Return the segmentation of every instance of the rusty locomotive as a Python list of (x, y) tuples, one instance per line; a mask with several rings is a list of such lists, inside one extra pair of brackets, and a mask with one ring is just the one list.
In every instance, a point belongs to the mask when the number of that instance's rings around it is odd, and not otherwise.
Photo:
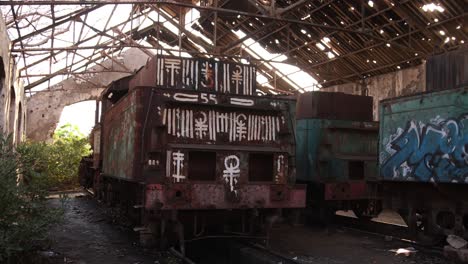
[(182, 245), (188, 236), (193, 237), (216, 232), (245, 233), (250, 232), (269, 215), (273, 219), (280, 213), (279, 209), (305, 207), (306, 191), (304, 186), (295, 184), (293, 158), (295, 145), (290, 100), (266, 96), (256, 96), (255, 66), (209, 59), (202, 59), (156, 56), (133, 75), (113, 82), (102, 94), (101, 105), (102, 114), (92, 133), (94, 156), (88, 163), (92, 170), (83, 170), (82, 183), (93, 189), (97, 197), (110, 204), (119, 204), (140, 225), (134, 229), (139, 231), (142, 242), (159, 242), (164, 245), (173, 240)]

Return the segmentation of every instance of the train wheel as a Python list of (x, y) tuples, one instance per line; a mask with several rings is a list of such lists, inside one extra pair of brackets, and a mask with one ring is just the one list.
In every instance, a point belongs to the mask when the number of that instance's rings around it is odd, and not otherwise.
[(424, 245), (434, 245), (440, 242), (441, 237), (434, 233), (433, 223), (430, 210), (418, 210), (410, 209), (407, 216), (407, 221), (408, 227), (413, 235), (415, 240), (420, 243)]

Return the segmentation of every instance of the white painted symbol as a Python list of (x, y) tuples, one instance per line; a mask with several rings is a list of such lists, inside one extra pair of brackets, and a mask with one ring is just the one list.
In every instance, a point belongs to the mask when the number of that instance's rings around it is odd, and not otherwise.
[(252, 106), (254, 105), (254, 101), (250, 99), (234, 98), (230, 98), (230, 104), (234, 105), (247, 106)]
[(236, 116), (236, 138), (240, 141), (245, 138), (246, 138), (247, 131), (246, 122), (247, 117), (243, 114), (241, 114)]
[(228, 113), (217, 113), (217, 132), (225, 133), (228, 132)]
[(284, 166), (284, 155), (279, 155), (277, 159), (277, 173), (275, 177), (275, 180), (278, 184), (279, 180), (279, 177), (283, 174)]
[(197, 138), (202, 139), (205, 135), (208, 129), (207, 118), (207, 117), (206, 113), (202, 112), (199, 113), (203, 116), (195, 119), (195, 134)]
[(223, 177), (225, 180), (230, 186), (230, 192), (234, 191), (234, 185), (238, 183), (238, 179), (240, 176), (240, 168), (239, 170), (240, 161), (238, 157), (234, 155), (230, 155), (225, 158), (224, 163), (225, 166), (225, 170), (223, 170)]
[(239, 92), (238, 90), (240, 82), (243, 80), (242, 71), (242, 67), (238, 65), (236, 65), (236, 70), (232, 74), (231, 82), (235, 83), (236, 89), (236, 94), (240, 93)]
[(198, 94), (193, 94), (179, 93), (175, 93), (173, 96), (174, 99), (178, 101), (185, 102), (197, 102), (198, 100)]
[(181, 180), (185, 179), (185, 175), (181, 175), (181, 170), (183, 169), (184, 165), (183, 166), (184, 158), (184, 153), (182, 153), (179, 151), (172, 153), (173, 165), (173, 172), (176, 171), (172, 175), (176, 182), (180, 182)]
[(202, 81), (201, 83), (203, 87), (207, 87), (212, 88), (213, 86), (213, 72), (212, 67), (213, 67), (210, 63), (206, 62), (205, 61), (202, 65), (201, 73), (205, 81)]
[(282, 166), (284, 163), (284, 157), (283, 155), (279, 155), (277, 161), (277, 171), (279, 174), (282, 170)]
[(173, 86), (175, 85), (175, 74), (179, 73), (179, 71), (181, 67), (181, 63), (180, 59), (166, 59), (165, 62), (165, 67), (170, 76), (170, 85)]

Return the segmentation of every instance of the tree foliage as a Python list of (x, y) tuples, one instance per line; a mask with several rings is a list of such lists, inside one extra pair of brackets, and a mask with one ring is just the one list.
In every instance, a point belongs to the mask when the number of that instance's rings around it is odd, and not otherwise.
[(56, 130), (53, 139), (53, 143), (48, 146), (48, 174), (56, 186), (65, 186), (76, 185), (78, 182), (78, 175), (79, 165), (82, 158), (91, 154), (90, 146), (87, 137), (80, 132), (77, 126), (74, 126), (70, 124), (66, 124)]
[(81, 158), (90, 154), (90, 147), (85, 136), (79, 132), (78, 127), (68, 124), (57, 129), (52, 143), (36, 142), (27, 142), (19, 144), (16, 148), (13, 147), (11, 137), (6, 137), (0, 134), (0, 263), (18, 263), (22, 257), (39, 244), (38, 241), (43, 241), (46, 237), (47, 230), (51, 224), (59, 220), (61, 211), (47, 206), (46, 199), (49, 190), (54, 187), (62, 188), (78, 184), (78, 171)]
[(50, 182), (42, 169), (45, 163), (42, 156), (45, 145), (40, 144), (34, 145), (21, 145), (15, 150), (12, 145), (11, 137), (7, 137), (0, 135), (0, 250), (0, 263), (18, 263), (25, 252), (29, 252), (45, 238), (47, 230), (50, 224), (58, 221), (61, 211), (47, 207), (46, 200), (46, 195)]

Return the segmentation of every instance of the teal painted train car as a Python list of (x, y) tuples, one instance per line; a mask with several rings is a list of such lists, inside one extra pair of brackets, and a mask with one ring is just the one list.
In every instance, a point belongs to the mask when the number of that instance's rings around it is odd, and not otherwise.
[(456, 234), (468, 239), (468, 99), (467, 88), (454, 89), (428, 92), (410, 96), (380, 101), (379, 162), (379, 173), (383, 188), (382, 196), (384, 208), (398, 211), (416, 237), (424, 240), (433, 239), (439, 235)]
[(404, 181), (450, 183), (468, 183), (468, 95), (465, 89), (457, 89), (437, 92), (425, 93), (413, 96), (382, 101), (380, 105), (380, 176), (387, 181)]
[(341, 93), (321, 92), (303, 93), (298, 98), (296, 116), (296, 155), (297, 181), (308, 184), (308, 198), (309, 206), (315, 208), (326, 208), (327, 212), (332, 213), (337, 210), (353, 210), (357, 216), (365, 215), (370, 216), (375, 214), (378, 210), (376, 203), (377, 191), (376, 183), (378, 179), (378, 123), (372, 121), (372, 97), (349, 95)]

